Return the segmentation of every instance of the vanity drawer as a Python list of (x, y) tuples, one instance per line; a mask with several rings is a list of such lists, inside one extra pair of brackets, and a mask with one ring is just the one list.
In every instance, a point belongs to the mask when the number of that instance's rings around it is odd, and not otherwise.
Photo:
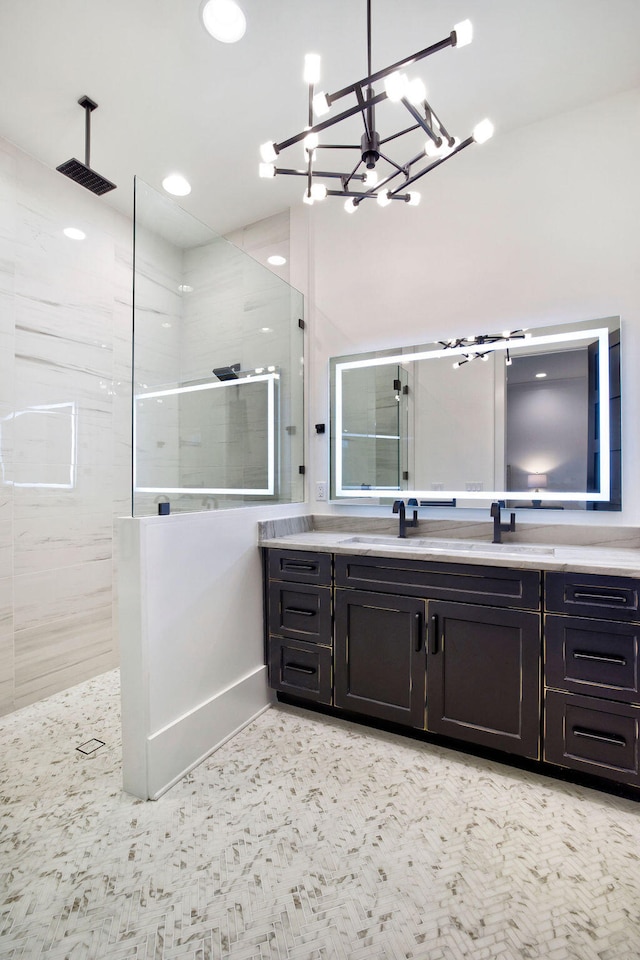
[(514, 607), (537, 611), (540, 607), (540, 572), (481, 565), (466, 565), (427, 561), (361, 556), (338, 555), (335, 559), (335, 574), (336, 586), (350, 587), (406, 596), (426, 597), (439, 600), (454, 600), (503, 607)]
[(546, 595), (545, 606), (548, 611), (570, 614), (576, 616), (597, 617), (623, 621), (640, 621), (640, 600), (639, 595), (640, 581), (634, 578), (622, 577), (608, 577), (590, 574), (560, 573), (546, 573)]
[(571, 692), (599, 696), (629, 703), (640, 703), (640, 694), (638, 676), (638, 649), (640, 634), (640, 625), (601, 620), (589, 620), (548, 614), (545, 618), (545, 685)]
[(547, 691), (545, 702), (545, 760), (550, 763), (603, 777), (619, 782), (640, 785), (640, 772), (638, 752), (638, 729), (640, 718), (640, 707), (589, 697)]
[(305, 643), (300, 641), (271, 637), (270, 642), (269, 669), (270, 685), (273, 689), (331, 705), (332, 678), (331, 674), (332, 660), (332, 652), (330, 648)]
[(330, 646), (332, 641), (331, 592), (330, 587), (318, 587), (310, 585), (272, 581), (269, 585), (269, 633)]
[(332, 555), (328, 553), (322, 553), (301, 551), (270, 549), (268, 553), (268, 572), (271, 579), (331, 586)]

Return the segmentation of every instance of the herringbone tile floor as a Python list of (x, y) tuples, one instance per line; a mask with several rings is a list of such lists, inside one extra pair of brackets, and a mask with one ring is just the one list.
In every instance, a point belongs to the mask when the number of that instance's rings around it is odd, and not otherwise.
[[(494, 763), (281, 706), (270, 709), (156, 803), (142, 803), (121, 792), (118, 679), (116, 671), (0, 720), (2, 817), (0, 832), (0, 957), (4, 960), (140, 960), (157, 957), (166, 960), (461, 960), (543, 960), (630, 960), (640, 957), (640, 804), (518, 771)], [(95, 737), (107, 744), (85, 757), (75, 747)]]

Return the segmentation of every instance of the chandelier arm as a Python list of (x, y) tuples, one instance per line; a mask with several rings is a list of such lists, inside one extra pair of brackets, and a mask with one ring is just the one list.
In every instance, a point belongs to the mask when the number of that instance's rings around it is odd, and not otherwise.
[(420, 124), (416, 124), (406, 128), (381, 140), (380, 143), (381, 146), (397, 138), (406, 134), (414, 131), (420, 128)]
[[(364, 181), (366, 175), (354, 173), (350, 174), (339, 172), (334, 172), (314, 170), (312, 176), (315, 178), (331, 178), (342, 179), (348, 176), (352, 179), (360, 180)], [(274, 172), (278, 175), (288, 175), (308, 177), (308, 170), (301, 170), (289, 168), (276, 168)]]
[(420, 114), (413, 104), (404, 96), (401, 101), (402, 103), (417, 123), (432, 139), (436, 140), (437, 137), (429, 125), (426, 118), (422, 118)]
[(425, 110), (428, 114), (428, 118), (427, 122), (431, 121), (431, 126), (433, 126), (433, 120), (435, 123), (442, 134), (447, 140), (449, 142), (453, 139), (442, 123), (439, 117), (435, 112), (429, 103), (425, 100), (424, 104)]
[(371, 132), (374, 128), (371, 122), (371, 116), (367, 104), (364, 99), (362, 89), (358, 87), (355, 92), (355, 95), (359, 105), (359, 109), (361, 113), (365, 131), (365, 135), (370, 139)]
[[(413, 183), (436, 167), (446, 162), (471, 144), (475, 142), (473, 137), (469, 137), (464, 141), (454, 150), (446, 156), (437, 160), (430, 164), (423, 170), (406, 180), (402, 185), (403, 188)], [(393, 194), (389, 195), (393, 198)]]
[(379, 156), (388, 163), (392, 166), (396, 168), (396, 170), (402, 173), (407, 174), (407, 168), (410, 167), (411, 163), (406, 164), (402, 166), (388, 156), (380, 152)]
[[(331, 196), (353, 198), (359, 201), (366, 199), (376, 199), (376, 194), (371, 192), (365, 193), (360, 193), (353, 191), (343, 191), (327, 190), (327, 196)], [(407, 202), (410, 198), (409, 194), (404, 195), (400, 194), (390, 195), (390, 199), (399, 200), (405, 202)]]
[(361, 174), (358, 178), (356, 175), (358, 169), (364, 161), (359, 160), (349, 176), (343, 179), (343, 191), (347, 191), (346, 190), (349, 184), (352, 179), (359, 179), (366, 180), (366, 174)]
[(379, 80), (383, 79), (400, 68), (417, 62), (449, 46), (455, 46), (453, 38), (456, 32), (452, 31), (452, 34), (447, 38), (401, 60), (358, 81), (327, 96), (327, 99), (330, 105), (334, 102), (350, 93), (354, 92), (357, 86), (363, 87), (372, 85)]
[(316, 149), (326, 149), (355, 150), (359, 150), (361, 149), (360, 145), (356, 144), (325, 144), (319, 143)]
[[(282, 142), (278, 143), (274, 143), (274, 149), (277, 154), (292, 145), (302, 140), (311, 133), (319, 133), (341, 121), (361, 112), (361, 106), (357, 105), (346, 110), (334, 117), (316, 124), (309, 129), (306, 129)], [(372, 103), (377, 103), (381, 102), (387, 98), (387, 94), (383, 92), (374, 97)]]

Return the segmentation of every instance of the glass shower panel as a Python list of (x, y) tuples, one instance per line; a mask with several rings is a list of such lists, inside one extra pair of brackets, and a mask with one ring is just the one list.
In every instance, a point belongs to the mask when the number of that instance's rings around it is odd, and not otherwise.
[(133, 514), (139, 516), (158, 513), (158, 503), (169, 500), (172, 512), (189, 512), (267, 502), (295, 502), (305, 498), (300, 468), (304, 461), (302, 295), (255, 260), (193, 218), (172, 201), (137, 179), (135, 190), (134, 339), (134, 431)]

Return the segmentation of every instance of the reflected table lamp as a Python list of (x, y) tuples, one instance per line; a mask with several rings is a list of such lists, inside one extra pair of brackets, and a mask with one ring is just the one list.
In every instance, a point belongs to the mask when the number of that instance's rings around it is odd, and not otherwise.
[[(539, 473), (533, 473), (527, 475), (527, 484), (529, 489), (537, 492), (547, 487), (548, 479), (547, 474)], [(533, 507), (538, 508), (541, 506), (541, 499), (532, 499)]]

